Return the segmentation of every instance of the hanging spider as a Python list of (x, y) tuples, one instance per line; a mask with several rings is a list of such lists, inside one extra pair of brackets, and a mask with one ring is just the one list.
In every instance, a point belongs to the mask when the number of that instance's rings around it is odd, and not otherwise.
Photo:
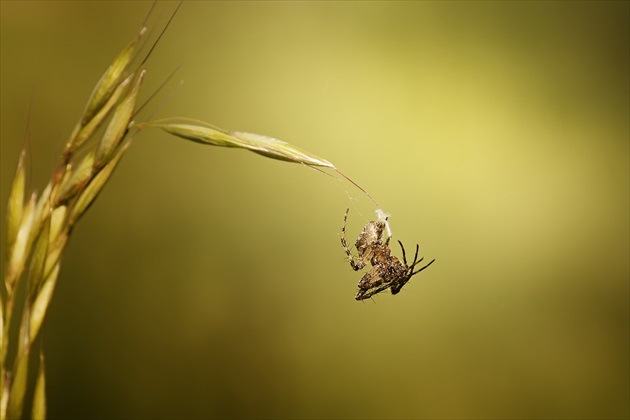
[[(347, 209), (344, 218), (341, 236), (341, 243), (349, 259), (350, 264), (354, 271), (362, 270), (369, 262), (373, 267), (357, 282), (359, 290), (355, 297), (356, 301), (370, 298), (374, 295), (390, 288), (393, 295), (397, 294), (408, 281), (416, 274), (430, 266), (435, 260), (415, 271), (414, 269), (423, 259), (418, 260), (419, 247), (417, 244), (413, 262), (410, 266), (407, 261), (404, 247), (401, 241), (397, 241), (401, 246), (403, 257), (403, 262), (391, 254), (389, 242), (391, 236), (387, 224), (387, 217), (381, 217), (376, 221), (372, 221), (366, 224), (355, 243), (358, 254), (356, 261), (346, 241), (346, 226), (349, 209)], [(388, 234), (384, 235), (387, 230)]]

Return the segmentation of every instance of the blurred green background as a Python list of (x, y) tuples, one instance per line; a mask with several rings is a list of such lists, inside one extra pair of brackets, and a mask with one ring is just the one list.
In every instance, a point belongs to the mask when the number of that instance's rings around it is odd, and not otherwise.
[[(368, 190), (390, 216), (394, 238), (438, 261), (408, 284), (398, 296), (383, 294), (361, 304), (353, 299), (359, 275), (348, 266), (338, 236), (346, 207), (351, 207), (348, 230), (352, 241), (374, 212), (370, 202), (352, 186), (304, 167), (262, 158), (247, 151), (206, 147), (150, 130), (137, 138), (104, 192), (73, 233), (44, 333), (50, 417), (201, 418), (213, 417), (318, 418), (629, 418), (629, 2), (193, 2), (184, 4), (149, 61), (145, 98), (181, 63), (181, 70), (145, 113), (146, 117), (192, 116), (226, 128), (260, 133), (284, 139), (330, 161)], [(34, 104), (29, 125), (32, 185), (41, 190), (96, 81), (120, 49), (134, 36), (152, 3), (142, 2), (1, 2), (1, 217), (27, 125), (29, 103)], [(176, 4), (160, 3), (150, 21), (159, 29)]]

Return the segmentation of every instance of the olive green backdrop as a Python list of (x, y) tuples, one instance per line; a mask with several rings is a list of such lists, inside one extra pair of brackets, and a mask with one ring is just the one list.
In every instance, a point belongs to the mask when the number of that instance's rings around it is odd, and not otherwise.
[[(359, 275), (348, 266), (338, 239), (345, 207), (351, 207), (349, 230), (352, 240), (373, 216), (372, 204), (351, 185), (301, 166), (266, 159), (246, 151), (205, 147), (149, 130), (135, 140), (110, 183), (75, 231), (67, 250), (44, 334), (50, 417), (201, 418), (215, 417), (316, 418), (625, 418), (629, 417), (629, 194), (629, 6), (627, 2), (490, 2), (186, 2), (149, 60), (145, 99), (181, 63), (180, 71), (142, 115), (146, 117), (187, 116), (225, 127), (282, 138), (334, 163), (368, 191), (391, 216), (394, 238), (438, 261), (408, 284), (399, 295), (382, 294), (363, 303), (353, 300)], [(120, 49), (135, 35), (151, 3), (1, 2), (1, 218), (25, 132), (29, 126), (32, 185), (41, 190), (96, 81)], [(176, 5), (161, 2), (150, 20), (158, 30)]]

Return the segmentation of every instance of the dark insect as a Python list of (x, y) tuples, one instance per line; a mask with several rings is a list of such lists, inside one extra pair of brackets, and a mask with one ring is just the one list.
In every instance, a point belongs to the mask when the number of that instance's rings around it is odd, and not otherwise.
[(359, 290), (355, 296), (356, 300), (368, 299), (374, 295), (390, 288), (393, 295), (397, 294), (408, 281), (416, 274), (430, 266), (435, 260), (414, 271), (415, 267), (422, 262), (423, 258), (418, 259), (419, 246), (417, 244), (413, 262), (410, 266), (407, 261), (404, 247), (401, 241), (398, 241), (402, 250), (403, 262), (391, 254), (389, 246), (390, 236), (385, 234), (387, 227), (386, 218), (367, 223), (354, 244), (358, 254), (356, 261), (346, 241), (346, 226), (349, 209), (347, 209), (344, 218), (341, 236), (341, 243), (349, 259), (349, 263), (354, 271), (362, 270), (369, 262), (373, 267), (357, 282)]

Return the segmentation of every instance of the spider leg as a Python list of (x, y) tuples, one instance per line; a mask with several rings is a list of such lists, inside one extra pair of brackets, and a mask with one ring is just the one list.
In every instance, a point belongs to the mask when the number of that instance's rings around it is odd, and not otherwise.
[[(421, 268), (414, 272), (411, 272), (410, 277), (416, 274), (429, 267), (435, 260), (434, 258), (433, 260)], [(419, 260), (418, 263), (423, 260), (423, 258)], [(412, 268), (413, 270), (413, 267)]]
[[(419, 261), (417, 260), (419, 249), (419, 245), (417, 244), (414, 258), (414, 262), (412, 263), (412, 267), (414, 267)], [(422, 260), (421, 258), (420, 262)]]
[(407, 270), (406, 275), (400, 278), (391, 285), (391, 293), (394, 295), (400, 292), (402, 288), (412, 277), (430, 266), (435, 260), (435, 259), (419, 269), (413, 272), (415, 266), (419, 264), (424, 258), (417, 259), (419, 247), (418, 244), (416, 248), (416, 253), (414, 258), (414, 262), (409, 266)]
[(409, 273), (412, 273), (415, 266), (421, 263), (424, 259), (424, 257), (421, 258), (413, 263), (413, 264), (409, 266)]
[(405, 250), (403, 245), (401, 241), (399, 239), (398, 242), (402, 250), (403, 258), (403, 259), (405, 266), (407, 266), (407, 262)]
[(409, 281), (410, 277), (405, 277), (407, 278), (401, 279), (401, 281), (396, 283), (391, 286), (391, 294), (394, 295), (400, 292), (400, 291), (405, 284)]
[(366, 289), (361, 289), (356, 293), (355, 298), (357, 300), (361, 300), (368, 299), (377, 294), (385, 290), (391, 286), (391, 284), (389, 283), (384, 283), (377, 286)]
[(346, 238), (346, 231), (347, 219), (349, 208), (347, 208), (344, 217), (344, 222), (342, 227), (341, 240), (342, 247), (344, 248), (345, 252), (348, 256), (349, 262), (353, 270), (356, 271), (360, 270), (364, 265), (360, 259), (358, 262), (354, 262), (354, 258), (352, 255), (351, 250), (347, 243)]
[(416, 252), (415, 254), (413, 263), (409, 266), (409, 271), (410, 275), (414, 275), (413, 270), (416, 265), (423, 261), (424, 257), (423, 257), (418, 260), (417, 258), (419, 250), (419, 245), (416, 245)]

